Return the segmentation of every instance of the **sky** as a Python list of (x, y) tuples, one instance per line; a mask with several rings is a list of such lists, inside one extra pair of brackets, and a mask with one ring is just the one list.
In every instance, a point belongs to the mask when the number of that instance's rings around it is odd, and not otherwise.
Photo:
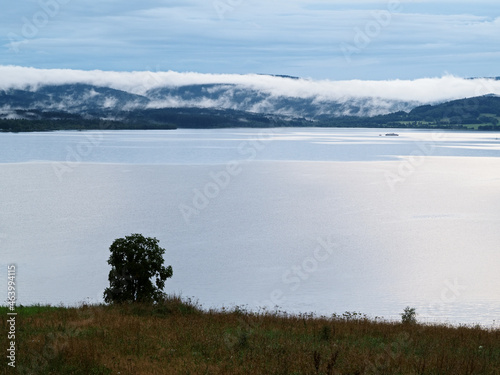
[(220, 74), (246, 74), (255, 73), (288, 75), (319, 80), (409, 80), (453, 75), (459, 77), (487, 77), (500, 76), (500, 8), (497, 0), (460, 1), (392, 0), (331, 1), (283, 0), (162, 0), (129, 1), (125, 0), (24, 0), (3, 8), (0, 17), (0, 65), (38, 68), (116, 71), (166, 71)]

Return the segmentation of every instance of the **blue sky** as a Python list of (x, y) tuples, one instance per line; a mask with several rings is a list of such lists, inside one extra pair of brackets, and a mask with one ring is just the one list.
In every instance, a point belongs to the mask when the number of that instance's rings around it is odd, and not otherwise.
[(247, 0), (120, 1), (116, 0), (85, 1), (71, 0), (27, 0), (2, 10), (0, 26), (0, 65), (29, 66), (39, 68), (94, 69), (120, 71), (167, 71), (211, 73), (259, 73), (282, 74), (317, 79), (343, 80), (356, 79), (368, 80), (413, 79), (451, 74), (462, 77), (487, 76), (500, 76), (500, 7), (497, 1), (443, 1), (367, 0), (363, 1)]

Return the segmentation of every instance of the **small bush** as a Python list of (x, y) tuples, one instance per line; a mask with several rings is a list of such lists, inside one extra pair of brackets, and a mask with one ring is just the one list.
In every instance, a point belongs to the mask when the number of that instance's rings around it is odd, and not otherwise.
[(404, 310), (404, 311), (401, 315), (403, 324), (415, 324), (417, 323), (416, 316), (416, 309), (414, 308), (410, 308), (408, 305)]

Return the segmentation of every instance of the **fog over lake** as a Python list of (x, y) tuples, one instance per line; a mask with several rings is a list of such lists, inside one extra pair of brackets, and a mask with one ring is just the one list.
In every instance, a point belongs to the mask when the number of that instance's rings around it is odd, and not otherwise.
[[(291, 313), (310, 312), (327, 315), (351, 311), (397, 319), (406, 306), (416, 307), (418, 320), (462, 323), (500, 324), (500, 133), (364, 129), (281, 128), (277, 129), (240, 129), (152, 131), (107, 131), (0, 134), (0, 263), (4, 271), (0, 284), (7, 298), (7, 265), (17, 264), (18, 304), (46, 303), (74, 305), (84, 301), (102, 302), (102, 292), (107, 286), (109, 247), (114, 239), (134, 233), (157, 237), (166, 251), (166, 264), (173, 266), (174, 276), (166, 282), (165, 292), (196, 298), (205, 308), (241, 305), (254, 310), (263, 307), (272, 310), (276, 307)], [(384, 135), (393, 131), (400, 136)]]

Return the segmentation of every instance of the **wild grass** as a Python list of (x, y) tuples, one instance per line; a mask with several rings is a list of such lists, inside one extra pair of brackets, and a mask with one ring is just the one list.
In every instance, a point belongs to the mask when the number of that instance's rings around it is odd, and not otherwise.
[[(17, 373), (22, 374), (227, 374), (409, 374), (452, 374), (456, 375), (489, 374), (500, 374), (500, 331), (483, 329), (479, 327), (409, 324), (371, 320), (360, 314), (348, 313), (327, 318), (306, 314), (290, 316), (281, 311), (253, 313), (241, 308), (203, 311), (197, 304), (177, 297), (170, 297), (160, 304), (85, 305), (75, 308), (35, 306), (17, 308)], [(0, 347), (7, 348), (7, 334), (1, 334)], [(3, 361), (2, 374), (15, 373)], [(2, 318), (2, 332), (6, 333), (7, 322)], [(0, 308), (0, 313), (6, 318), (7, 308)]]

